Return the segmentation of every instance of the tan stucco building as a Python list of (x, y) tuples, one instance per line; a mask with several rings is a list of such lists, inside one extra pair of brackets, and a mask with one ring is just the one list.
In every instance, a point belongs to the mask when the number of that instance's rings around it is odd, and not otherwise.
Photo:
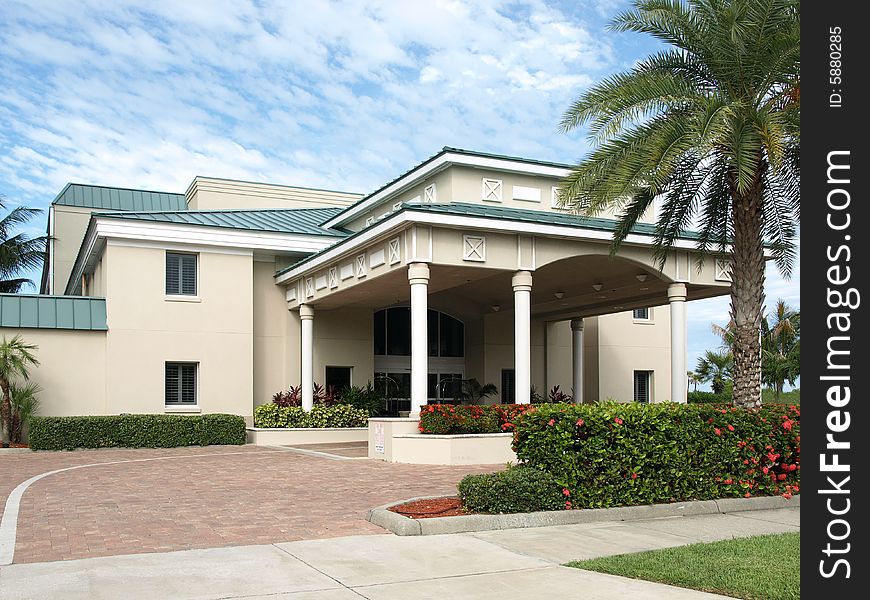
[(557, 187), (569, 166), (447, 148), (368, 195), (196, 177), (183, 195), (69, 184), (50, 205), (48, 224), (50, 240), (39, 296), (0, 297), (0, 335), (20, 334), (40, 347), (35, 379), (43, 385), (41, 413), (54, 415), (182, 412), (229, 412), (251, 417), (254, 406), (271, 401), (273, 393), (302, 383), (304, 403), (310, 405), (312, 384), (364, 385), (371, 380), (392, 398), (391, 409), (407, 411), (451, 394), (452, 381), (473, 378), (499, 387), (495, 402), (528, 402), (533, 389), (543, 396), (556, 385), (580, 402), (686, 400), (686, 301), (728, 293), (728, 263), (711, 258), (698, 269), (692, 236), (678, 240), (662, 270), (652, 258), (652, 214), (631, 233), (616, 256), (609, 254), (613, 219), (576, 217), (558, 206)]

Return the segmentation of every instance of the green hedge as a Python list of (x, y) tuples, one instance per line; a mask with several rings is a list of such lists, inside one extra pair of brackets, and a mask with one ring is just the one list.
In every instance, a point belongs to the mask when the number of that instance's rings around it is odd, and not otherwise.
[(282, 407), (275, 404), (266, 404), (254, 408), (254, 426), (260, 428), (332, 428), (365, 427), (368, 423), (368, 411), (345, 404), (340, 404), (332, 406), (315, 405), (308, 413), (301, 407)]
[(513, 431), (515, 419), (524, 412), (534, 409), (536, 407), (529, 404), (462, 406), (436, 404), (421, 407), (419, 430), (425, 434), (441, 435), (454, 434), (487, 433), (500, 433)]
[(463, 507), (472, 512), (492, 514), (559, 510), (571, 507), (570, 499), (553, 476), (536, 468), (524, 466), (510, 467), (505, 471), (476, 475), (469, 475), (462, 479), (458, 485), (458, 490)]
[(186, 415), (143, 414), (126, 415), (49, 417), (31, 417), (29, 424), (29, 444), (32, 450), (70, 450), (78, 448), (95, 448), (124, 447), (129, 448), (222, 445), (240, 445), (246, 443), (245, 422), (242, 416), (225, 414)]
[(771, 405), (755, 411), (719, 405), (702, 404), (686, 405), (666, 403), (652, 405), (606, 403), (591, 405), (563, 405), (541, 406), (517, 419), (514, 447), (520, 461), (549, 473), (568, 490), (575, 508), (592, 508), (759, 495), (789, 495), (799, 492), (800, 474), (800, 408), (795, 406)]

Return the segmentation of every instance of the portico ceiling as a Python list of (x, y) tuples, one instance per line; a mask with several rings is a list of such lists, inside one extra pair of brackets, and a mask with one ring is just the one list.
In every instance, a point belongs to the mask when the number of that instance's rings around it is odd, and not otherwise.
[[(667, 287), (673, 281), (657, 271), (623, 258), (605, 255), (587, 255), (569, 258), (546, 265), (532, 273), (531, 312), (534, 317), (550, 320), (561, 320), (576, 317), (587, 317), (667, 304)], [(511, 312), (513, 308), (512, 272), (475, 266), (430, 265), (429, 294), (430, 304), (442, 309), (459, 304), (467, 311), (483, 314), (498, 311)], [(383, 307), (408, 303), (410, 291), (406, 269), (399, 269), (372, 280), (318, 300), (316, 308), (328, 310), (349, 307), (378, 309)], [(709, 286), (687, 283), (688, 299), (692, 300), (726, 294), (730, 288), (723, 286)]]

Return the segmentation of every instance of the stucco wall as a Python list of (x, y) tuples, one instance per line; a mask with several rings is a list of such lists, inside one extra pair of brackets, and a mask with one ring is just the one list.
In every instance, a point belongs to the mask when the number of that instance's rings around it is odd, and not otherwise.
[(661, 306), (650, 309), (653, 319), (651, 323), (634, 322), (631, 312), (618, 313), (599, 317), (598, 348), (599, 398), (626, 401), (633, 401), (633, 370), (647, 370), (653, 372), (651, 383), (651, 402), (670, 400), (670, 321), (668, 306)]
[(41, 365), (31, 368), (31, 380), (39, 385), (43, 390), (38, 396), (40, 403), (38, 414), (57, 416), (106, 414), (106, 331), (79, 331), (54, 329), (0, 328), (0, 337), (9, 338), (19, 334), (27, 343), (38, 345), (35, 354)]
[(63, 294), (73, 267), (87, 227), (92, 209), (59, 205), (53, 205), (51, 208), (53, 220), (52, 226), (54, 239), (51, 243), (53, 257), (50, 283), (53, 294)]
[[(315, 311), (314, 328), (314, 381), (320, 384), (324, 383), (326, 366), (352, 367), (352, 385), (364, 385), (373, 378), (374, 361), (373, 354), (373, 310), (366, 308), (347, 308), (329, 311)], [(297, 380), (293, 385), (299, 385)]]
[(164, 366), (166, 361), (198, 361), (198, 404), (201, 412), (226, 412), (248, 416), (253, 412), (253, 271), (251, 254), (209, 249), (198, 252), (198, 301), (169, 300), (165, 296), (165, 250), (158, 247), (127, 246), (110, 240), (105, 251), (108, 259), (106, 271), (108, 319), (109, 333), (107, 337), (107, 395), (109, 412), (164, 412)]
[(288, 363), (286, 338), (289, 325), (288, 321), (291, 317), (286, 305), (283, 288), (274, 284), (275, 259), (254, 259), (253, 266), (253, 396), (255, 406), (271, 402), (272, 396), (278, 391), (288, 387)]
[(188, 208), (194, 210), (280, 208), (346, 207), (360, 198), (362, 194), (260, 183), (201, 177), (196, 177), (190, 185), (186, 193)]

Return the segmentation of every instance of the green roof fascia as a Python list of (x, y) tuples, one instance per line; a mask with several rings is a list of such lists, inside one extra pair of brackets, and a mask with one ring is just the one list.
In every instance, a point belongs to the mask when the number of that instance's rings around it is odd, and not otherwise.
[(68, 183), (50, 204), (103, 210), (138, 211), (167, 210), (187, 210), (187, 202), (184, 194), (155, 191), (82, 184), (74, 183)]
[[(486, 206), (477, 204), (463, 203), (429, 204), (425, 203), (404, 203), (399, 211), (392, 213), (388, 219), (405, 211), (437, 213), (487, 218), (508, 221), (520, 221), (611, 232), (615, 231), (617, 220), (610, 219), (514, 208)], [(334, 249), (334, 245), (303, 259), (276, 272), (276, 277), (315, 259), (321, 254)], [(656, 225), (640, 222), (631, 229), (631, 233), (646, 235), (655, 235)], [(350, 235), (336, 244), (350, 243), (353, 239), (367, 230), (366, 228)], [(678, 238), (696, 241), (700, 236), (694, 232), (686, 232)]]
[[(590, 217), (567, 213), (562, 213), (465, 203), (435, 204), (414, 203), (407, 205), (411, 210), (491, 218), (503, 220), (515, 220), (546, 224), (568, 226), (611, 232), (616, 230), (618, 221), (614, 219), (595, 217)], [(632, 234), (656, 235), (656, 225), (649, 223), (638, 223), (629, 230)], [(677, 238), (696, 241), (700, 237), (698, 233), (689, 231), (680, 234)]]
[(322, 228), (321, 224), (339, 212), (341, 208), (326, 207), (320, 208), (267, 209), (233, 209), (169, 211), (101, 212), (92, 213), (94, 218), (103, 218), (146, 221), (184, 225), (211, 227), (277, 233), (339, 237), (344, 237), (348, 235), (346, 231)]
[(440, 151), (412, 167), (374, 191), (368, 194), (349, 206), (342, 209), (338, 216), (360, 204), (384, 190), (408, 175), (434, 161), (445, 154), (450, 153), (478, 157), (505, 160), (549, 167), (571, 169), (574, 165), (497, 154), (480, 152), (446, 146), (444, 146)]
[(0, 328), (26, 328), (101, 331), (107, 331), (106, 303), (104, 298), (74, 296), (8, 294), (0, 294)]

